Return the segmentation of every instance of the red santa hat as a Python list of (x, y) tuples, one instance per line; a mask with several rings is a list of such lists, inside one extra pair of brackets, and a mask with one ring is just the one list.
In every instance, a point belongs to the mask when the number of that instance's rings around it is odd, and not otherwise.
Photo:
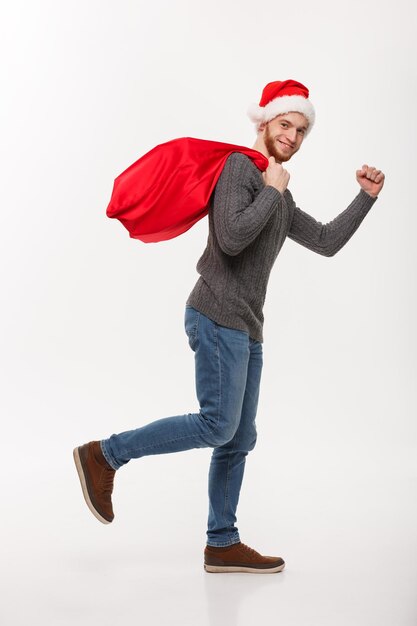
[(257, 132), (261, 123), (269, 121), (281, 114), (292, 112), (298, 112), (303, 114), (308, 120), (308, 127), (304, 135), (307, 136), (311, 130), (315, 120), (315, 111), (312, 103), (308, 100), (309, 92), (308, 88), (299, 82), (291, 79), (271, 82), (264, 87), (259, 104), (251, 104), (247, 112), (249, 117), (256, 125)]

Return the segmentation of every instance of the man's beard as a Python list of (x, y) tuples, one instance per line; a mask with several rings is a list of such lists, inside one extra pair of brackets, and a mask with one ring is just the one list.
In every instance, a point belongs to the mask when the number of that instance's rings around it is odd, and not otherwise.
[(278, 145), (271, 136), (269, 127), (267, 124), (266, 131), (264, 137), (264, 142), (267, 150), (270, 156), (273, 156), (275, 160), (281, 163), (289, 160), (294, 153), (292, 149), (288, 154), (280, 151)]

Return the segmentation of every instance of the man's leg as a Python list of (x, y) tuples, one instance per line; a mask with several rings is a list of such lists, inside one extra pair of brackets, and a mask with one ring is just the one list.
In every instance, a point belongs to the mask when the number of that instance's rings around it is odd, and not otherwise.
[[(194, 448), (220, 446), (232, 439), (239, 425), (246, 385), (249, 356), (247, 333), (222, 327), (191, 307), (187, 307), (185, 314), (185, 327), (190, 346), (195, 353), (197, 395), (200, 405), (200, 412), (159, 419), (142, 427), (113, 435), (108, 439), (75, 448), (74, 454), (77, 467), (87, 504), (101, 522), (104, 517), (108, 524), (113, 518), (110, 496), (112, 489), (111, 479), (115, 471), (131, 459), (149, 455), (177, 452)], [(93, 511), (100, 507), (100, 502), (104, 502), (102, 511)]]
[(281, 557), (271, 556), (264, 556), (252, 548), (240, 542), (238, 530), (235, 525), (237, 508), (247, 454), (255, 447), (257, 435), (255, 423), (258, 401), (263, 358), (261, 343), (250, 339), (249, 344), (250, 357), (248, 367), (247, 381), (239, 426), (233, 438), (229, 442), (214, 448), (209, 473), (209, 511), (207, 537), (207, 544), (204, 551), (204, 567), (206, 571), (214, 573), (239, 572), (262, 574), (281, 572), (285, 567), (285, 562)]
[(227, 546), (240, 542), (238, 530), (235, 525), (237, 508), (247, 455), (255, 446), (257, 437), (255, 421), (258, 403), (260, 383), (263, 363), (262, 343), (249, 339), (248, 348), (250, 354), (244, 398), (239, 426), (233, 438), (225, 444), (217, 447), (213, 450), (209, 472), (209, 509), (207, 539), (207, 544), (213, 546)]
[(200, 412), (158, 419), (140, 428), (113, 435), (108, 439), (102, 441), (101, 445), (105, 458), (114, 469), (118, 469), (131, 459), (149, 455), (162, 454), (203, 447), (214, 447), (222, 444), (231, 439), (238, 428), (247, 380), (247, 371), (249, 356), (247, 333), (240, 331), (222, 327), (191, 307), (186, 307), (185, 326), (190, 346), (195, 353), (195, 372), (197, 396), (200, 404)]

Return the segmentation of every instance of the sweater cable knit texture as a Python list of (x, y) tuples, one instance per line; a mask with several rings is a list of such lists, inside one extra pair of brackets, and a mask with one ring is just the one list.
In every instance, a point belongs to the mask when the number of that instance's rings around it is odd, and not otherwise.
[(296, 206), (290, 191), (286, 189), (283, 194), (270, 185), (265, 185), (261, 172), (246, 155), (236, 152), (229, 155), (210, 200), (209, 217), (209, 230), (207, 246), (197, 264), (197, 270), (200, 276), (186, 303), (221, 325), (247, 332), (251, 338), (263, 342), (263, 309), (270, 272), (287, 236), (300, 244), (321, 255), (332, 256), (344, 246), (357, 229), (377, 198), (371, 196), (361, 189), (350, 205), (332, 221), (322, 224)]

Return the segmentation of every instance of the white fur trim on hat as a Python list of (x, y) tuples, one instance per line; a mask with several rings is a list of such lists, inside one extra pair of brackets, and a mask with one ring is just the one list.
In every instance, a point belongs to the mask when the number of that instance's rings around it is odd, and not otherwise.
[(291, 112), (300, 112), (308, 119), (308, 127), (305, 134), (307, 137), (315, 121), (315, 111), (313, 106), (309, 100), (302, 96), (298, 95), (288, 95), (275, 98), (263, 107), (256, 104), (250, 105), (247, 112), (250, 118), (256, 125), (257, 132), (262, 122), (267, 122), (273, 119), (278, 115)]

